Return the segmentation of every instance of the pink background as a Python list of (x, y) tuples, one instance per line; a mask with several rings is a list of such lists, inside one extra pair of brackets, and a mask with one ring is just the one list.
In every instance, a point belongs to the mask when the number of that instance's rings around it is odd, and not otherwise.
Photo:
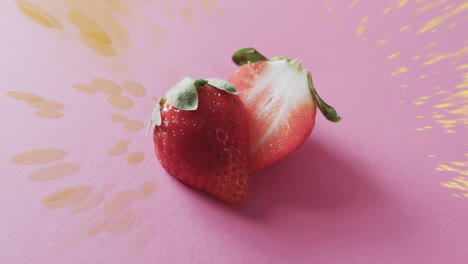
[[(461, 0), (352, 0), (310, 1), (134, 0), (63, 0), (11, 1), (0, 1), (1, 139), (0, 166), (0, 263), (384, 263), (468, 263), (468, 199), (468, 153), (466, 145), (468, 76), (466, 31), (468, 2)], [(110, 116), (117, 113), (146, 123), (155, 104), (151, 96), (159, 97), (183, 76), (228, 78), (237, 68), (229, 59), (234, 50), (251, 45), (270, 57), (278, 55), (301, 59), (304, 67), (311, 70), (320, 95), (336, 108), (344, 119), (338, 124), (328, 122), (319, 114), (313, 135), (298, 151), (275, 166), (255, 176), (248, 203), (238, 208), (232, 208), (189, 189), (167, 175), (154, 157), (151, 137), (145, 138), (143, 129), (111, 121)], [(146, 96), (137, 97), (123, 91), (121, 95), (135, 103), (131, 109), (118, 109), (109, 104), (105, 93), (86, 94), (72, 87), (78, 83), (89, 84), (93, 78), (106, 78), (123, 87), (125, 81), (136, 81), (146, 88)], [(63, 105), (58, 115), (51, 105), (31, 107), (26, 100), (13, 99), (11, 91), (28, 92)], [(105, 32), (110, 39), (93, 40), (104, 49), (113, 49), (115, 56), (107, 57), (86, 45), (78, 35), (91, 27), (90, 35)], [(75, 172), (53, 171), (38, 178), (38, 169), (66, 162), (80, 168)], [(54, 148), (59, 158), (48, 153), (26, 158), (30, 165), (18, 165), (18, 155), (29, 151)], [(72, 23), (69, 11), (81, 12), (101, 27)], [(37, 116), (38, 107), (44, 107), (54, 118)], [(55, 18), (56, 22), (27, 3), (33, 3)], [(143, 161), (132, 159), (134, 151), (145, 153)], [(118, 140), (128, 140), (127, 147), (114, 148)]]

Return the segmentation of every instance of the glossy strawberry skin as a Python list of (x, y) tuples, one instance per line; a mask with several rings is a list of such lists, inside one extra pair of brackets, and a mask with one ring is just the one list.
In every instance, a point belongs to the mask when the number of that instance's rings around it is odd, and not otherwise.
[(216, 198), (229, 203), (236, 204), (244, 200), (249, 187), (250, 180), (249, 157), (250, 152), (249, 131), (245, 108), (238, 96), (224, 92), (208, 84), (198, 88), (198, 109), (193, 111), (182, 111), (165, 102), (161, 109), (162, 124), (154, 129), (154, 139), (156, 155), (165, 169), (173, 176), (185, 184), (197, 189), (204, 190)]

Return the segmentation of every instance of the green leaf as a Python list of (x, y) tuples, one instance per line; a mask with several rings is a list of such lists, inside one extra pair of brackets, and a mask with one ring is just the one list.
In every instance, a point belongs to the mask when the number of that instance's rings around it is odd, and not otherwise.
[(308, 76), (309, 88), (310, 88), (312, 92), (318, 107), (322, 113), (329, 121), (336, 122), (340, 121), (342, 118), (339, 116), (334, 108), (323, 101), (321, 97), (319, 96), (314, 87), (312, 81), (312, 77), (310, 71), (307, 72)]
[(207, 80), (203, 79), (196, 79), (194, 82), (195, 89), (196, 88), (198, 88), (207, 84), (208, 82)]
[(231, 94), (237, 94), (237, 88), (232, 84), (226, 81), (220, 79), (216, 79), (212, 78), (213, 79), (207, 79), (209, 85), (211, 85), (221, 90), (223, 90)]
[(165, 103), (166, 99), (165, 98), (161, 98), (158, 102), (152, 113), (152, 115), (147, 128), (145, 137), (146, 136), (147, 136), (150, 130), (155, 128), (155, 126), (157, 126), (161, 125), (162, 121), (160, 110), (161, 106)]
[(242, 48), (235, 52), (233, 56), (232, 55), (232, 60), (239, 66), (241, 66), (248, 63), (252, 63), (260, 61), (265, 61), (269, 59), (266, 57), (253, 48)]
[(199, 87), (207, 83), (207, 81), (199, 79), (195, 80), (186, 76), (182, 81), (178, 83), (172, 88), (167, 92), (166, 97), (168, 102), (174, 107), (181, 110), (188, 110), (186, 111), (196, 110), (198, 106), (198, 101), (197, 86)]

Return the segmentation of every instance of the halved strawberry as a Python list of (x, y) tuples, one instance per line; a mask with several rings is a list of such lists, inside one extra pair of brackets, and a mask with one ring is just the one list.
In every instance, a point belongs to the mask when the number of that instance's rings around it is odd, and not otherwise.
[(249, 159), (250, 149), (248, 125), (245, 108), (237, 93), (236, 87), (227, 82), (215, 79), (206, 80), (185, 78), (168, 92), (155, 108), (150, 126), (155, 126), (153, 135), (156, 155), (163, 167), (173, 176), (185, 184), (197, 189), (204, 190), (216, 198), (229, 203), (236, 204), (244, 200), (248, 190), (250, 179)]
[(314, 89), (310, 72), (302, 69), (300, 60), (291, 60), (285, 57), (276, 57), (270, 60), (252, 48), (245, 48), (237, 51), (233, 56), (233, 62), (242, 67), (228, 80), (238, 88), (239, 94), (247, 109), (250, 128), (251, 156), (251, 167), (253, 172), (269, 167), (296, 150), (309, 136), (314, 128), (316, 111), (316, 105), (329, 120), (335, 122), (341, 120), (334, 109), (323, 101)]

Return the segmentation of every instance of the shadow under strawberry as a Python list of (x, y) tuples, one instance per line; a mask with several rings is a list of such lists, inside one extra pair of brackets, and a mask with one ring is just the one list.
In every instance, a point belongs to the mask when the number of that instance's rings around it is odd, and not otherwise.
[(249, 217), (258, 218), (264, 217), (281, 207), (285, 207), (303, 210), (323, 211), (332, 210), (345, 210), (351, 208), (364, 208), (379, 201), (382, 195), (371, 179), (377, 175), (370, 175), (366, 168), (366, 164), (349, 156), (345, 157), (334, 152), (332, 148), (319, 143), (319, 139), (315, 138), (307, 141), (294, 153), (272, 167), (253, 176), (251, 191), (245, 204), (236, 209), (238, 213)]

